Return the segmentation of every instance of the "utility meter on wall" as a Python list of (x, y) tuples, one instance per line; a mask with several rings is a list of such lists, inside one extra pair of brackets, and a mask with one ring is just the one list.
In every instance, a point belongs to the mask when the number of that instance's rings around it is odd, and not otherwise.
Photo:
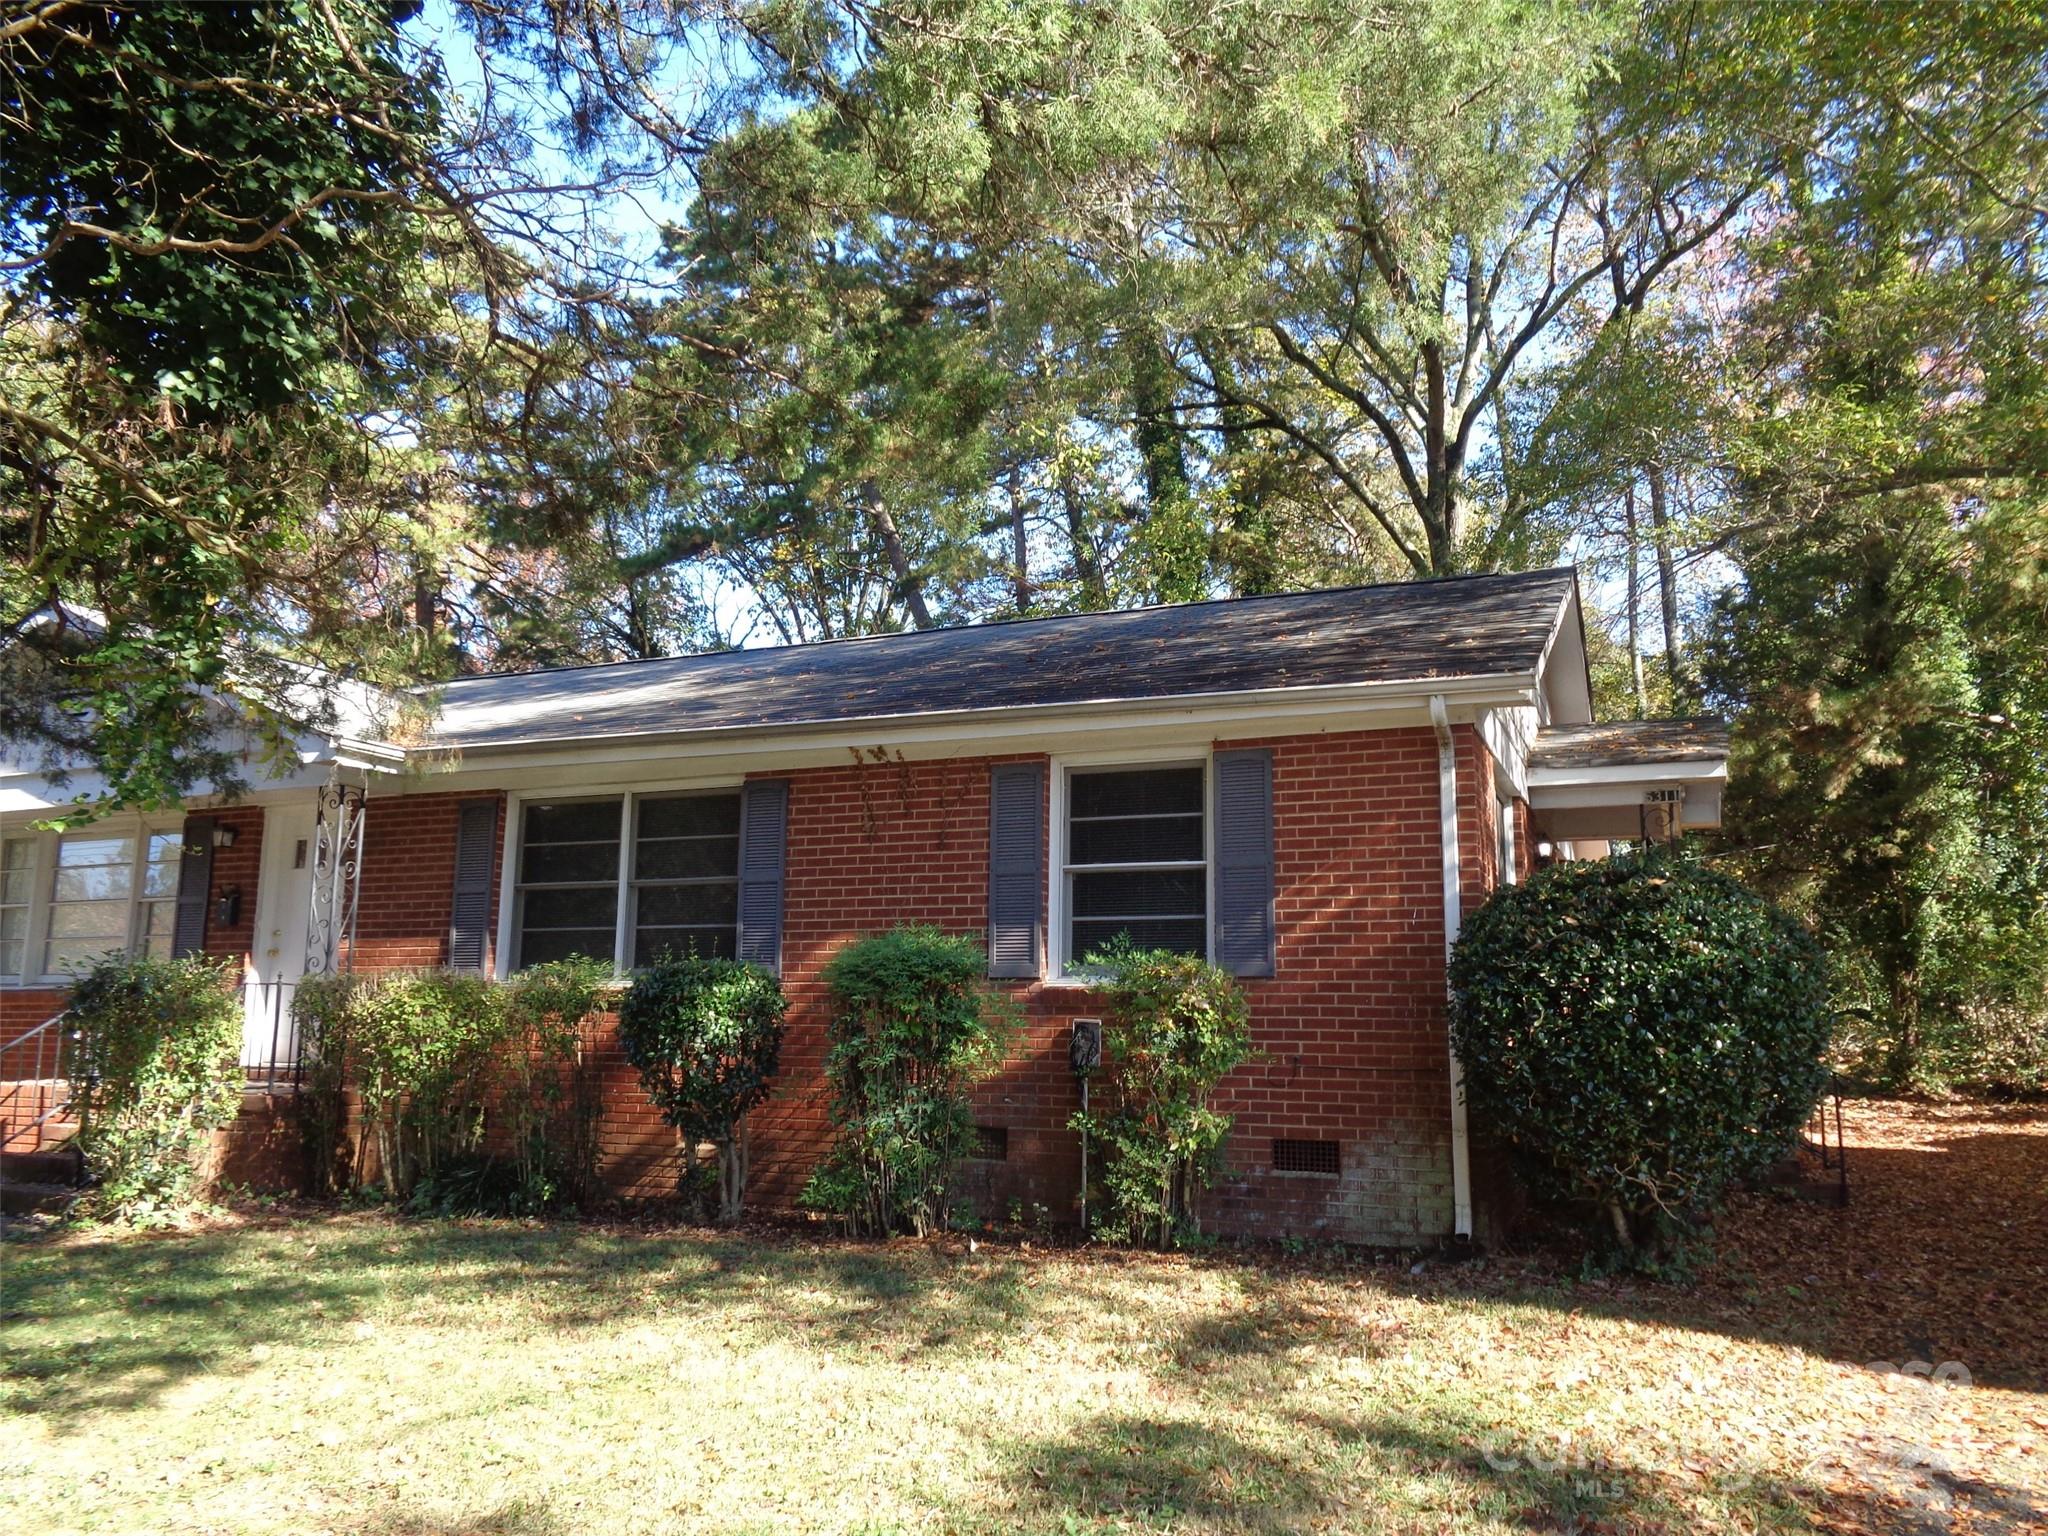
[(1102, 1043), (1102, 1028), (1100, 1019), (1075, 1018), (1072, 1022), (1072, 1032), (1070, 1040), (1070, 1068), (1076, 1076), (1086, 1077), (1100, 1068)]

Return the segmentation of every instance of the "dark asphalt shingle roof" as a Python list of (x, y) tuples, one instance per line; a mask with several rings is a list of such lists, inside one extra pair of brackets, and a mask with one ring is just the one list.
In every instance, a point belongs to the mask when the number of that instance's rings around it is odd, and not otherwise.
[(456, 680), (442, 687), (430, 745), (478, 747), (647, 733), (828, 724), (927, 713), (1175, 697), (1306, 686), (1533, 674), (1575, 575), (1562, 569), (1518, 575), (1465, 577), (979, 625), (842, 641)]
[(1586, 725), (1546, 726), (1540, 729), (1530, 752), (1529, 767), (1533, 770), (1589, 768), (1700, 761), (1711, 762), (1725, 759), (1728, 748), (1728, 727), (1717, 719), (1699, 718), (1616, 722)]

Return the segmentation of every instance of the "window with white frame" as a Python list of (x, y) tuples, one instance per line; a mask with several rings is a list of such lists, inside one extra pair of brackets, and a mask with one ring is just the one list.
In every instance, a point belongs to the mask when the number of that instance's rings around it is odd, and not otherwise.
[(522, 807), (515, 915), (515, 964), (522, 967), (578, 954), (639, 968), (668, 951), (726, 957), (736, 954), (740, 796), (737, 790), (526, 801)]
[(0, 977), (19, 980), (26, 972), (29, 950), (28, 932), (32, 910), (36, 837), (32, 835), (9, 835), (0, 841)]
[(1206, 771), (1196, 764), (1068, 770), (1060, 872), (1064, 885), (1063, 969), (1072, 972), (1090, 955), (1122, 936), (1140, 947), (1206, 956), (1209, 948)]
[(41, 957), (43, 975), (71, 974), (110, 954), (131, 953), (170, 958), (173, 946), (182, 841), (180, 830), (139, 827), (124, 831), (96, 827), (57, 836)]
[(742, 798), (738, 792), (638, 797), (632, 885), (632, 965), (644, 967), (668, 951), (731, 959), (737, 954), (739, 846)]

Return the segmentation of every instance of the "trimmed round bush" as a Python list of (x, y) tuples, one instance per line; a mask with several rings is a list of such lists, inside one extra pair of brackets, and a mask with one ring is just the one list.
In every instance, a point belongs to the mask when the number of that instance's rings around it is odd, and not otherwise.
[(761, 967), (740, 961), (670, 953), (637, 975), (619, 1003), (619, 1035), (625, 1057), (636, 1069), (651, 1100), (685, 1142), (684, 1179), (692, 1173), (689, 1151), (707, 1141), (717, 1149), (720, 1219), (734, 1222), (741, 1216), (747, 1168), (744, 1116), (766, 1098), (779, 1058), (786, 1004), (777, 978)]
[(1452, 1034), (1477, 1128), (1507, 1144), (1534, 1193), (1548, 1199), (1590, 1202), (1604, 1212), (1624, 1250), (1653, 1245), (1696, 1221), (1733, 1183), (1760, 1174), (1786, 1153), (1822, 1090), (1831, 1019), (1823, 954), (1793, 919), (1741, 885), (1681, 856), (1659, 854), (1553, 865), (1521, 885), (1501, 888), (1466, 924), (1452, 960)]

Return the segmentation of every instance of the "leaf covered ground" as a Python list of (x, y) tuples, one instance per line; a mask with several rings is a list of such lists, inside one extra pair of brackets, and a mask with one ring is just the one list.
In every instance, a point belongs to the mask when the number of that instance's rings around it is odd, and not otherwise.
[[(1695, 1291), (1573, 1280), (1535, 1257), (1456, 1266), (1251, 1252), (1173, 1258), (989, 1242), (851, 1246), (765, 1232), (736, 1236), (509, 1223), (404, 1222), (378, 1213), (260, 1213), (168, 1236), (84, 1236), (8, 1248), (0, 1320), (0, 1483), (20, 1530), (546, 1536), (587, 1532), (2016, 1531), (2048, 1528), (2048, 1407), (2028, 1340), (2000, 1356), (2009, 1328), (2044, 1306), (2023, 1239), (1956, 1257), (1989, 1273), (1935, 1291), (1934, 1356), (1968, 1362), (1973, 1386), (1871, 1370), (1872, 1344), (1913, 1313), (1907, 1268), (1843, 1266), (1863, 1251), (1856, 1227), (2004, 1218), (1998, 1204), (1924, 1192), (1920, 1179), (1982, 1172), (1980, 1152), (2034, 1187), (2037, 1244), (2048, 1113), (1851, 1109), (1853, 1204), (1846, 1213), (1777, 1195), (1744, 1199), (1724, 1225), (1725, 1257)], [(1866, 1135), (1926, 1158), (1889, 1208), (1878, 1157), (1854, 1161)]]

